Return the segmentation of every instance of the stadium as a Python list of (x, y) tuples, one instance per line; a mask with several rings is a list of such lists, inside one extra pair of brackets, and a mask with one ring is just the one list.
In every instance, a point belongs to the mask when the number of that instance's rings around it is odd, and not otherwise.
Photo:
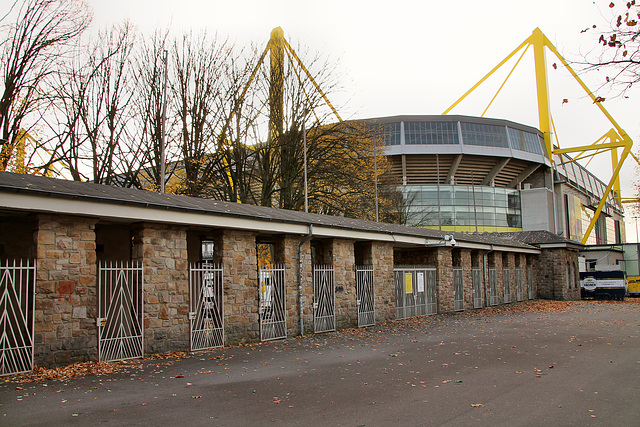
[[(368, 119), (366, 123), (373, 123), (385, 145), (385, 154), (390, 164), (389, 182), (403, 193), (403, 207), (407, 224), (450, 231), (471, 233), (533, 231), (546, 230), (575, 241), (581, 241), (608, 186), (566, 154), (556, 154), (552, 164), (541, 132), (535, 128), (505, 120), (477, 117), (449, 115), (425, 115), (421, 116), (398, 116)], [(614, 196), (610, 194), (591, 234), (586, 241), (587, 245), (623, 243), (624, 235), (623, 208)]]

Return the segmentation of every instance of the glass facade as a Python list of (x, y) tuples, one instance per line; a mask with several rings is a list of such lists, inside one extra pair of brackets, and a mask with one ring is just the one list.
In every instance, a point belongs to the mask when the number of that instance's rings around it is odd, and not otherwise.
[(386, 146), (392, 146), (401, 144), (401, 122), (391, 123), (381, 125), (382, 134), (382, 138)]
[(506, 127), (485, 124), (481, 124), (461, 122), (462, 135), (464, 144), (467, 145), (505, 148), (509, 147), (507, 139)]
[(376, 125), (386, 146), (396, 146), (401, 144), (404, 136), (404, 145), (457, 145), (461, 143), (471, 146), (506, 148), (539, 155), (544, 155), (544, 141), (538, 134), (509, 127), (491, 124), (473, 123), (462, 121), (400, 121)]
[(410, 145), (425, 145), (448, 144), (459, 144), (459, 139), (457, 126), (457, 122), (404, 122), (405, 144)]
[(544, 154), (542, 149), (544, 142), (539, 136), (532, 133), (522, 131), (517, 129), (507, 128), (510, 142), (512, 149), (537, 154)]
[(438, 227), (440, 220), (443, 227), (455, 227), (460, 231), (475, 231), (477, 225), (480, 232), (490, 229), (520, 229), (522, 225), (520, 195), (518, 190), (496, 187), (457, 185), (439, 185), (439, 201), (438, 205), (438, 185), (407, 185), (399, 188), (403, 193), (405, 206), (406, 220), (408, 225), (428, 227)]

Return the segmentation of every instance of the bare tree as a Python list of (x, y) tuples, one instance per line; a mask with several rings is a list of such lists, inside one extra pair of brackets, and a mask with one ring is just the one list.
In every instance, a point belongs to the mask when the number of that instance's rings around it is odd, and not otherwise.
[(23, 2), (15, 1), (8, 15), (15, 11), (16, 16), (13, 23), (7, 23), (2, 26), (3, 37), (1, 42), (2, 56), (0, 67), (0, 80), (3, 86), (0, 102), (0, 130), (2, 137), (0, 148), (0, 169), (4, 170), (10, 160), (25, 118), (37, 107), (42, 95), (40, 85), (54, 67), (55, 62), (64, 55), (69, 44), (86, 29), (91, 19), (91, 14), (84, 2), (76, 0), (27, 0)]
[(227, 94), (225, 85), (226, 69), (234, 49), (225, 41), (219, 42), (215, 36), (210, 38), (205, 32), (193, 38), (189, 33), (174, 42), (172, 51), (173, 69), (173, 78), (171, 84), (177, 133), (175, 139), (180, 155), (179, 161), (182, 168), (180, 193), (193, 196), (211, 196), (210, 186), (215, 171), (220, 169), (222, 160), (219, 134), (227, 121)]
[(133, 92), (130, 62), (135, 37), (128, 23), (102, 33), (90, 46), (87, 53), (77, 55), (60, 69), (56, 83), (51, 87), (55, 92), (56, 119), (50, 127), (55, 139), (53, 160), (63, 164), (75, 180), (130, 186), (137, 182), (136, 171), (140, 170), (141, 147), (132, 136), (133, 131), (130, 124)]
[(582, 31), (583, 33), (600, 35), (598, 41), (600, 48), (592, 51), (586, 58), (582, 65), (586, 66), (587, 70), (600, 70), (606, 72), (604, 85), (614, 86), (624, 92), (640, 81), (640, 5), (637, 5), (635, 0), (616, 4), (608, 0), (602, 3), (609, 13), (603, 11), (602, 15), (609, 21), (602, 25), (596, 24)]
[[(163, 108), (165, 79), (169, 64), (165, 62), (165, 51), (168, 59), (168, 50), (169, 46), (168, 31), (156, 30), (149, 39), (143, 41), (136, 57), (134, 66), (135, 90), (134, 112), (137, 119), (136, 137), (142, 147), (147, 147), (142, 153), (143, 169), (139, 184), (140, 186), (149, 187), (157, 191), (161, 186), (161, 147), (163, 136)], [(169, 162), (168, 179), (172, 175), (176, 162)], [(175, 156), (167, 155), (167, 159), (175, 159)], [(165, 151), (169, 154), (170, 148), (165, 146)]]

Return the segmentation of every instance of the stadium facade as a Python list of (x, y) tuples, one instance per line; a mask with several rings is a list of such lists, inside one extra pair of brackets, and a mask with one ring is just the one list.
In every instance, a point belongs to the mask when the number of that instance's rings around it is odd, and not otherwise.
[[(471, 233), (529, 231), (545, 230), (576, 241), (581, 241), (607, 185), (567, 155), (556, 155), (553, 164), (545, 146), (542, 133), (538, 129), (506, 120), (452, 115), (425, 115), (421, 116), (398, 116), (369, 119), (385, 144), (385, 154), (391, 164), (389, 182), (403, 193), (404, 212), (407, 224), (450, 231)], [(625, 236), (623, 210), (616, 197), (610, 196), (586, 245), (622, 243)]]

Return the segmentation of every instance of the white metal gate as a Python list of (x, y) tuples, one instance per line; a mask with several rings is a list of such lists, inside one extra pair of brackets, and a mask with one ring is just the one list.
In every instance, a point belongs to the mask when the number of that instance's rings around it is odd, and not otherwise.
[(336, 327), (335, 322), (335, 297), (334, 274), (334, 267), (329, 265), (316, 265), (313, 269), (313, 282), (314, 300), (313, 304), (314, 326), (314, 332), (318, 333), (331, 331), (335, 331)]
[(35, 286), (36, 269), (35, 261), (27, 260), (0, 261), (0, 334), (0, 376), (26, 372), (33, 370), (33, 347)]
[(100, 262), (98, 274), (98, 317), (97, 321), (98, 331), (98, 352), (100, 361), (110, 361), (143, 357), (143, 269), (141, 264), (137, 262)]
[(482, 308), (483, 297), (482, 294), (482, 276), (480, 268), (472, 268), (472, 276), (473, 298), (474, 308)]
[(530, 300), (535, 299), (535, 295), (533, 283), (533, 274), (532, 267), (528, 267), (527, 270), (527, 279), (528, 293), (528, 297)]
[(518, 302), (519, 302), (523, 300), (523, 282), (522, 271), (519, 267), (516, 270), (516, 298)]
[(287, 329), (286, 326), (286, 313), (285, 270), (284, 265), (274, 265), (270, 266), (264, 266), (259, 268), (259, 303), (260, 335), (262, 341), (286, 338)]
[(191, 351), (224, 346), (224, 313), (223, 270), (221, 265), (206, 264), (194, 264), (190, 266), (190, 309), (189, 313), (190, 325), (190, 345)]
[(358, 326), (369, 326), (375, 324), (374, 283), (374, 271), (373, 266), (356, 266), (356, 292), (357, 300)]
[(463, 276), (463, 269), (459, 267), (455, 267), (453, 270), (453, 280), (454, 302), (454, 311), (464, 311), (464, 299)]
[(508, 269), (503, 269), (503, 283), (504, 299), (504, 303), (511, 303), (511, 298), (510, 277), (510, 270)]
[(418, 267), (396, 267), (394, 270), (394, 282), (396, 301), (396, 319), (403, 319), (418, 316), (437, 314), (437, 308), (436, 273), (436, 268)]
[(498, 304), (497, 287), (497, 276), (495, 268), (488, 268), (489, 295), (489, 302), (492, 307)]

